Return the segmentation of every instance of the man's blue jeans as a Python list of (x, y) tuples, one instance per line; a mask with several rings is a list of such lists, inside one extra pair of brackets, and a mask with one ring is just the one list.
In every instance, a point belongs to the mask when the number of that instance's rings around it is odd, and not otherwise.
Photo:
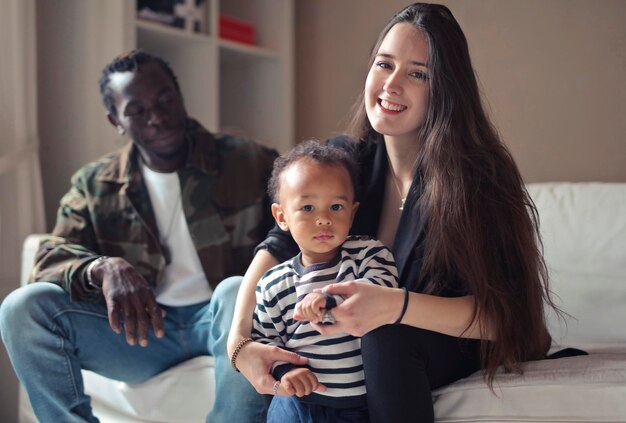
[(67, 293), (60, 287), (51, 283), (39, 282), (17, 289), (6, 298), (0, 307), (0, 332), (18, 377), (28, 393), (36, 415), (41, 422), (98, 422), (93, 415), (89, 399), (85, 393), (80, 369), (91, 370), (106, 377), (131, 383), (142, 382), (181, 362), (200, 355), (211, 355), (215, 356), (216, 396), (214, 407), (207, 419), (211, 423), (264, 422), (268, 400), (265, 396), (259, 395), (243, 376), (232, 369), (226, 350), (226, 342), (232, 319), (235, 301), (241, 278), (233, 277), (222, 281), (214, 291), (211, 301), (186, 307), (164, 307), (167, 313), (164, 320), (165, 336), (158, 340), (151, 330), (148, 347), (128, 346), (124, 334), (116, 335), (109, 326), (105, 304), (71, 302)]

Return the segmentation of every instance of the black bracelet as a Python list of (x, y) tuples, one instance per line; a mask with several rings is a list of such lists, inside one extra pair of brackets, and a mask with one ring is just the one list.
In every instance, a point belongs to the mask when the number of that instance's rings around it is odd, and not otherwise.
[(395, 325), (400, 324), (405, 314), (408, 307), (409, 296), (409, 292), (406, 287), (403, 287), (404, 293), (404, 301), (401, 313), (397, 320), (393, 323)]

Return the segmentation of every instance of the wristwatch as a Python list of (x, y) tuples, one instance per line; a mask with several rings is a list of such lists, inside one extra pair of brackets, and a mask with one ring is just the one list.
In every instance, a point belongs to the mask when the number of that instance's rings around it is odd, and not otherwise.
[(92, 272), (94, 267), (102, 261), (110, 257), (106, 256), (100, 256), (91, 262), (88, 266), (86, 271), (87, 283), (88, 286), (99, 292), (103, 290), (101, 285), (96, 285), (93, 280)]

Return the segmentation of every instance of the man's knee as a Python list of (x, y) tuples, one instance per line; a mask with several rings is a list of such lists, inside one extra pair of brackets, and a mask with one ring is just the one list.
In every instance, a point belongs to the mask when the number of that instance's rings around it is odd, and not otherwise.
[(214, 291), (212, 300), (215, 300), (235, 305), (234, 304), (243, 278), (240, 276), (232, 276), (221, 281), (217, 286)]
[(67, 298), (67, 293), (60, 287), (54, 284), (41, 282), (28, 285), (19, 288), (12, 292), (5, 298), (0, 306), (0, 331), (3, 339), (12, 333), (17, 335), (21, 332), (20, 328), (24, 329), (29, 323), (35, 320), (45, 312), (45, 308), (56, 302), (63, 297)]

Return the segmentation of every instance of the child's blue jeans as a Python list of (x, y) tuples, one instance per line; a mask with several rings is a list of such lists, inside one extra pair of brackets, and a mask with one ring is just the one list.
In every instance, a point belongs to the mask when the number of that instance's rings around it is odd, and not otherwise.
[(268, 412), (267, 423), (369, 423), (369, 418), (366, 406), (354, 408), (335, 408), (314, 404), (304, 403), (294, 396), (290, 397), (282, 396), (275, 396), (272, 400)]

